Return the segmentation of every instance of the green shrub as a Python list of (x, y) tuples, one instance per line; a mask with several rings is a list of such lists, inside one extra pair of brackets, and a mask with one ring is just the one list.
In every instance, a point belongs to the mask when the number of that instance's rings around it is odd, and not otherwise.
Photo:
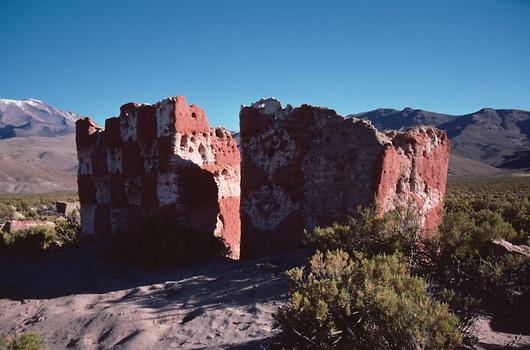
[(446, 212), (439, 228), (439, 234), (432, 237), (440, 249), (448, 249), (452, 252), (456, 252), (464, 250), (469, 251), (475, 250), (483, 253), (493, 239), (504, 239), (512, 242), (516, 242), (521, 239), (520, 234), (514, 230), (510, 223), (505, 222), (501, 215), (486, 209), (483, 209), (478, 212), (467, 213), (463, 212)]
[(49, 227), (42, 226), (38, 227), (30, 228), (22, 230), (11, 233), (1, 232), (0, 249), (7, 253), (28, 255), (32, 256), (37, 255), (46, 250), (56, 241), (56, 237), (54, 229)]
[(14, 207), (22, 214), (26, 217), (36, 219), (38, 218), (38, 214), (30, 208), (38, 208), (45, 206), (54, 210), (56, 201), (60, 201), (71, 202), (78, 201), (78, 197), (76, 193), (68, 192), (58, 192), (54, 193), (24, 194), (0, 194), (0, 223), (6, 220), (12, 211), (12, 207)]
[(491, 240), (499, 238), (514, 241), (520, 240), (520, 234), (515, 231), (511, 225), (505, 222), (499, 214), (481, 208), (480, 212), (464, 213), (446, 213), (440, 226), (439, 235), (431, 237), (425, 243), (431, 263), (429, 272), (430, 277), (450, 288), (454, 288), (466, 290), (484, 297), (493, 298), (504, 305), (505, 311), (520, 310), (525, 300), (530, 299), (530, 259), (518, 254), (499, 251), (492, 247)]
[(79, 241), (80, 223), (73, 217), (61, 221), (57, 221), (55, 228), (47, 226), (39, 226), (18, 231), (12, 233), (0, 232), (0, 250), (7, 254), (19, 254), (33, 256), (39, 255), (43, 252), (61, 247), (76, 245)]
[(211, 233), (195, 232), (186, 228), (173, 218), (166, 215), (158, 214), (151, 217), (142, 224), (138, 233), (133, 235), (119, 235), (103, 251), (103, 258), (125, 260), (139, 265), (153, 268), (179, 265), (213, 256), (227, 256), (230, 252), (223, 238), (215, 236)]
[(434, 295), (435, 299), (448, 305), (449, 309), (458, 316), (459, 320), (458, 328), (463, 337), (463, 343), (468, 346), (471, 346), (479, 341), (475, 333), (475, 322), (480, 312), (480, 300), (470, 296), (461, 294), (449, 289), (444, 289)]
[(80, 218), (76, 217), (74, 213), (74, 215), (66, 218), (66, 220), (56, 221), (55, 233), (58, 240), (64, 244), (76, 244), (80, 237), (81, 228), (80, 223)]
[(283, 340), (288, 346), (298, 349), (430, 349), (446, 349), (458, 347), (462, 342), (462, 336), (458, 329), (458, 317), (451, 313), (445, 305), (430, 298), (422, 278), (410, 276), (407, 264), (397, 255), (376, 255), (369, 259), (361, 253), (355, 253), (350, 257), (348, 253), (339, 250), (323, 254), (318, 252), (310, 259), (310, 270), (307, 274), (303, 268), (296, 268), (288, 271), (288, 276), (295, 284), (288, 303), (275, 314), (275, 318), (282, 331)]
[(519, 254), (509, 253), (498, 255), (493, 254), (481, 260), (478, 264), (476, 279), (472, 281), (471, 286), (476, 290), (501, 302), (505, 313), (514, 315), (527, 315), (530, 310), (530, 259)]
[(20, 336), (15, 338), (7, 337), (0, 340), (0, 349), (11, 350), (46, 350), (42, 337), (38, 334), (33, 332), (25, 332)]
[[(307, 236), (307, 244), (321, 250), (333, 250), (340, 249), (354, 255), (359, 250), (369, 257), (379, 254), (399, 254), (407, 258), (412, 272), (416, 275), (428, 278), (435, 283), (441, 283), (449, 288), (459, 287), (453, 284), (448, 285), (436, 273), (446, 273), (443, 269), (437, 270), (439, 259), (440, 246), (433, 247), (432, 241), (441, 245), (451, 244), (456, 240), (446, 235), (447, 240), (440, 240), (437, 235), (426, 236), (433, 238), (426, 241), (420, 234), (419, 218), (416, 212), (406, 208), (398, 208), (400, 209), (378, 216), (375, 209), (368, 209), (360, 210), (360, 215), (345, 225), (335, 225), (325, 228), (317, 228)], [(446, 294), (435, 294), (434, 297), (448, 303), (451, 311), (460, 316), (461, 322), (458, 327), (463, 335), (467, 344), (473, 344), (477, 339), (473, 337), (471, 326), (477, 317), (479, 301), (469, 296), (461, 296), (455, 293), (452, 298), (448, 299)], [(484, 212), (479, 215), (482, 221), (491, 226), (500, 227), (499, 232), (507, 233), (502, 236), (515, 234), (495, 213)], [(459, 215), (455, 214), (453, 226), (464, 226), (470, 230), (476, 227), (466, 214)], [(470, 251), (467, 246), (463, 250), (462, 255)], [(451, 230), (455, 235), (464, 230)], [(472, 247), (476, 243), (470, 242), (468, 247)], [(476, 237), (483, 237), (481, 233)], [(445, 258), (454, 258), (452, 255)]]
[(322, 228), (318, 227), (311, 232), (306, 234), (306, 244), (321, 251), (341, 249), (349, 253), (360, 251), (370, 256), (381, 254), (388, 254), (401, 253), (407, 257), (413, 269), (418, 269), (421, 261), (420, 240), (420, 232), (419, 217), (415, 211), (410, 207), (396, 209), (379, 216), (375, 208), (360, 209), (357, 217), (351, 218), (346, 225), (335, 224), (329, 227)]
[(506, 223), (510, 224), (517, 233), (519, 237), (515, 244), (528, 243), (530, 231), (530, 177), (507, 177), (474, 177), (470, 178), (460, 177), (450, 177), (448, 182), (446, 199), (445, 200), (445, 211), (450, 214), (457, 213), (471, 214), (486, 210), (497, 213)]
[(437, 235), (420, 236), (417, 216), (409, 210), (401, 209), (378, 217), (374, 209), (359, 210), (360, 215), (346, 224), (316, 229), (307, 236), (307, 244), (321, 250), (342, 249), (354, 256), (360, 250), (369, 258), (382, 254), (401, 254), (408, 258), (412, 274), (428, 279), (437, 288), (447, 288), (442, 292), (431, 292), (434, 298), (446, 303), (460, 319), (458, 327), (465, 343), (469, 345), (476, 341), (473, 332), (473, 325), (479, 311), (479, 298), (488, 301), (481, 305), (491, 309), (491, 305), (513, 316), (524, 315), (530, 313), (530, 261), (524, 256), (506, 252), (492, 246), (491, 240), (501, 238), (516, 244), (530, 244), (530, 178), (450, 178), (445, 204), (445, 213)]

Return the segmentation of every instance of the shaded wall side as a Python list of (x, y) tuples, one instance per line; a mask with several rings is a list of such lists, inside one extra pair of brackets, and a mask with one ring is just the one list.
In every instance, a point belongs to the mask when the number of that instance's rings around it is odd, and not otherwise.
[(359, 205), (369, 205), (374, 204), (378, 178), (377, 173), (384, 146), (377, 136), (377, 131), (369, 124), (363, 121), (341, 118), (332, 110), (305, 105), (292, 110), (283, 110), (276, 116), (254, 107), (243, 107), (240, 114), (242, 165), (241, 199), (242, 255), (248, 257), (302, 246), (305, 229), (310, 230), (317, 226), (324, 226), (337, 222), (343, 222), (356, 213)]

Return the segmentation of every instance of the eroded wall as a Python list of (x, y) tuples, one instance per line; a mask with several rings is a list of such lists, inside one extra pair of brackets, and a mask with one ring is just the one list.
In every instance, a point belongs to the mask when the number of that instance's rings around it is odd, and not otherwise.
[(120, 109), (120, 116), (106, 120), (105, 129), (99, 128), (89, 117), (76, 122), (76, 139), (79, 163), (78, 180), (81, 209), (82, 231), (86, 234), (104, 236), (136, 230), (144, 219), (154, 212), (164, 211), (180, 219), (182, 223), (195, 230), (215, 233), (224, 238), (230, 247), (234, 258), (239, 257), (240, 235), (239, 203), (240, 187), (240, 158), (237, 146), (229, 131), (222, 128), (211, 128), (202, 109), (194, 105), (188, 105), (184, 97), (172, 97), (151, 105), (131, 103), (123, 105)]
[(289, 106), (283, 108), (280, 102), (274, 99), (264, 99), (240, 110), (241, 185), (242, 256), (252, 256), (301, 246), (304, 230), (347, 220), (348, 216), (355, 216), (359, 207), (377, 204), (382, 212), (407, 204), (414, 204), (419, 212), (424, 231), (435, 229), (439, 221), (445, 192), (449, 150), (449, 143), (446, 133), (435, 128), (421, 127), (402, 133), (381, 133), (367, 121), (353, 118), (343, 118), (330, 109), (306, 105), (296, 108)]
[(261, 100), (248, 107), (242, 107), (240, 114), (240, 140), (241, 158), (235, 141), (226, 129), (210, 127), (203, 111), (194, 105), (189, 106), (183, 97), (173, 97), (148, 106), (131, 103), (121, 106), (119, 117), (107, 119), (104, 130), (87, 117), (75, 123), (79, 163), (78, 179), (83, 233), (105, 236), (136, 230), (144, 219), (154, 212), (161, 211), (170, 213), (195, 230), (211, 232), (224, 238), (231, 248), (233, 257), (250, 257), (301, 246), (304, 230), (347, 220), (349, 216), (355, 216), (359, 208), (375, 205), (383, 212), (411, 204), (418, 210), (424, 232), (437, 229), (444, 200), (450, 142), (444, 132), (430, 127), (419, 127), (403, 132), (380, 132), (367, 121), (342, 117), (330, 109), (306, 105), (296, 108), (283, 106), (275, 99)]

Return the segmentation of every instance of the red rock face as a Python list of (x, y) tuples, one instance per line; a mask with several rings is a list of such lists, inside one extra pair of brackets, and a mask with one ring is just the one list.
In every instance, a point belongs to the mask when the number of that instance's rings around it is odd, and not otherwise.
[(242, 107), (240, 114), (240, 144), (242, 156), (241, 171), (241, 214), (242, 232), (241, 253), (246, 257), (297, 247), (302, 243), (304, 230), (347, 220), (348, 216), (356, 216), (359, 206), (370, 206), (376, 204), (383, 212), (411, 203), (415, 205), (420, 214), (422, 227), (426, 230), (435, 229), (439, 223), (445, 190), (449, 151), (449, 140), (443, 131), (428, 127), (415, 128), (404, 133), (380, 133), (367, 121), (341, 117), (333, 110), (305, 105), (298, 108), (283, 108), (277, 99), (259, 100), (250, 107)]
[(377, 203), (383, 212), (412, 203), (419, 212), (422, 226), (425, 232), (436, 230), (439, 223), (445, 195), (449, 154), (450, 149), (447, 134), (441, 130), (429, 127), (416, 127), (404, 133), (388, 133), (387, 135), (392, 138), (392, 145), (385, 150), (383, 157), (381, 177), (377, 194)]
[(192, 229), (222, 236), (231, 248), (233, 258), (239, 258), (240, 232), (239, 208), (240, 158), (236, 143), (229, 132), (221, 128), (211, 128), (203, 111), (197, 106), (187, 104), (184, 97), (176, 97), (163, 100), (153, 105), (125, 104), (120, 109), (120, 117), (106, 120), (106, 130), (99, 128), (89, 117), (76, 122), (76, 136), (79, 164), (78, 179), (81, 208), (82, 229), (84, 233), (104, 237), (123, 232), (134, 232), (147, 216), (158, 210), (175, 216)]

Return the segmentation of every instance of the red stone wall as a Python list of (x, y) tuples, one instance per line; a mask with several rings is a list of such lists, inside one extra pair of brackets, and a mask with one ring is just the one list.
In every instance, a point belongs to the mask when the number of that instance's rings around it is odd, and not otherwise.
[(240, 114), (241, 180), (241, 215), (242, 235), (241, 250), (243, 256), (252, 256), (301, 246), (304, 230), (347, 220), (348, 216), (356, 215), (359, 206), (377, 205), (383, 212), (409, 203), (417, 205), (424, 230), (435, 229), (439, 221), (445, 192), (449, 150), (449, 140), (443, 131), (428, 127), (415, 128), (404, 133), (380, 133), (368, 121), (338, 116), (334, 110), (304, 105), (298, 108), (282, 107), (279, 101), (272, 99), (258, 101), (251, 106), (242, 108)]
[(412, 203), (419, 212), (422, 226), (425, 232), (436, 230), (440, 220), (443, 208), (447, 177), (447, 171), (450, 149), (449, 141), (446, 132), (430, 127), (415, 127), (404, 133), (391, 132), (386, 135), (391, 138), (392, 144), (388, 145), (383, 155), (383, 162), (377, 195), (377, 203), (383, 212), (408, 205)]
[(84, 233), (103, 237), (122, 232), (134, 231), (143, 219), (155, 211), (165, 211), (173, 214), (194, 230), (211, 232), (224, 237), (232, 251), (232, 257), (239, 258), (240, 232), (239, 207), (240, 158), (236, 143), (229, 132), (221, 128), (211, 128), (203, 111), (197, 106), (187, 104), (184, 97), (176, 97), (163, 100), (153, 105), (125, 104), (120, 109), (120, 116), (106, 120), (104, 131), (89, 118), (78, 120), (76, 124), (76, 138), (79, 162), (78, 180), (81, 211), (82, 229)]
[(306, 105), (283, 108), (279, 101), (273, 99), (261, 100), (251, 106), (242, 108), (240, 114), (240, 136), (241, 158), (235, 141), (226, 129), (210, 127), (203, 111), (194, 105), (189, 106), (182, 96), (163, 100), (153, 105), (126, 104), (121, 107), (119, 117), (107, 119), (104, 130), (87, 117), (75, 123), (79, 165), (78, 181), (83, 232), (101, 237), (136, 230), (146, 217), (157, 211), (170, 213), (194, 230), (211, 232), (225, 238), (235, 259), (241, 254), (247, 257), (298, 247), (302, 243), (304, 231), (344, 221), (357, 214), (359, 207), (375, 205), (383, 212), (411, 204), (418, 210), (424, 231), (435, 230), (439, 222), (445, 191), (449, 150), (449, 142), (445, 132), (429, 127), (418, 127), (405, 132), (379, 132), (368, 121), (340, 117), (334, 110)]

